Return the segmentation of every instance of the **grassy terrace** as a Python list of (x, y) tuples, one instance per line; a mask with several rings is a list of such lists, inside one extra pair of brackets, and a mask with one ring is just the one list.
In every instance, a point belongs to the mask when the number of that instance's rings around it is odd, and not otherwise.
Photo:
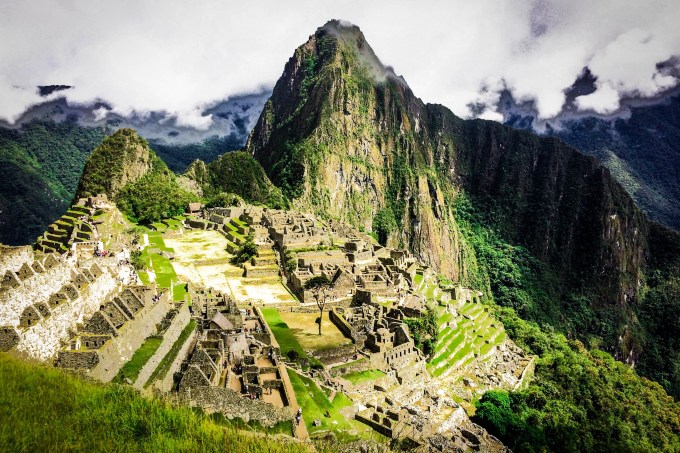
[(453, 319), (453, 315), (444, 312), (438, 317), (439, 335), (433, 356), (427, 366), (428, 371), (434, 376), (438, 377), (451, 367), (457, 364), (461, 366), (471, 362), (477, 356), (482, 357), (491, 351), (493, 347), (501, 345), (506, 340), (506, 335), (499, 322), (495, 322), (481, 304), (467, 302), (458, 309), (459, 314), (469, 317), (469, 319), (464, 317), (458, 320), (455, 330), (445, 325)]
[(295, 337), (294, 333), (289, 329), (288, 325), (284, 322), (276, 308), (270, 307), (260, 309), (266, 321), (280, 346), (282, 355), (287, 356), (290, 351), (294, 351), (301, 357), (305, 357), (306, 355), (305, 351)]
[(378, 370), (367, 370), (365, 371), (348, 373), (348, 374), (341, 376), (345, 379), (351, 382), (356, 385), (365, 382), (379, 379), (387, 375), (383, 372)]
[(267, 323), (271, 329), (280, 347), (282, 355), (289, 358), (288, 351), (294, 351), (298, 357), (297, 361), (302, 365), (303, 369), (307, 369), (310, 365), (323, 366), (316, 358), (307, 355), (303, 347), (296, 337), (295, 333), (282, 318), (278, 310), (272, 307), (269, 307), (260, 309)]
[[(326, 393), (312, 380), (288, 368), (289, 378), (294, 389), (297, 401), (302, 408), (305, 423), (310, 436), (319, 435), (329, 431), (335, 432), (340, 441), (349, 441), (360, 437), (371, 438), (380, 442), (386, 442), (386, 438), (377, 433), (367, 426), (353, 419), (348, 419), (340, 410), (353, 404), (343, 393), (337, 393), (331, 402)], [(321, 420), (321, 425), (317, 427), (313, 425), (313, 420)], [(330, 416), (325, 416), (327, 411)]]
[[(142, 251), (141, 260), (153, 269), (156, 276), (156, 283), (163, 288), (170, 288), (172, 282), (177, 282), (177, 276), (170, 260), (167, 256), (161, 255), (157, 253), (149, 253), (149, 249), (159, 249), (161, 252), (174, 253), (174, 250), (165, 246), (161, 233), (157, 231), (148, 231), (149, 246)], [(139, 273), (140, 277), (145, 284), (149, 283), (148, 272), (143, 271)]]
[(124, 383), (126, 378), (130, 379), (134, 383), (137, 379), (140, 371), (160, 346), (163, 340), (162, 337), (152, 336), (146, 339), (140, 348), (136, 350), (132, 357), (121, 369), (118, 374), (113, 380), (113, 382), (120, 383)]
[(170, 367), (179, 353), (180, 350), (196, 327), (196, 321), (192, 319), (182, 331), (177, 339), (173, 344), (171, 348), (155, 369), (143, 387), (147, 387), (156, 380), (160, 379), (164, 379), (168, 372)]
[(30, 364), (0, 353), (0, 451), (17, 452), (49, 451), (60, 452), (216, 452), (235, 451), (247, 453), (264, 452), (308, 452), (307, 447), (293, 442), (285, 443), (279, 439), (252, 434), (224, 426), (188, 408), (173, 408), (158, 400), (142, 398), (137, 391), (127, 386), (95, 384), (48, 366)]

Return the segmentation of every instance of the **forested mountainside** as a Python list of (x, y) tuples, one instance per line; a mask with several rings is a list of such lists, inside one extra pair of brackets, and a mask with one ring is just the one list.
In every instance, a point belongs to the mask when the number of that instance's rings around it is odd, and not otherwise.
[(29, 244), (44, 231), (49, 224), (59, 217), (67, 210), (74, 193), (87, 156), (106, 137), (106, 132), (101, 128), (88, 128), (80, 126), (76, 121), (59, 122), (34, 120), (17, 129), (8, 129), (0, 128), (0, 166), (3, 170), (3, 177), (0, 183), (0, 242), (11, 245)]
[[(557, 137), (587, 154), (598, 158), (624, 187), (650, 218), (676, 230), (680, 229), (680, 126), (680, 95), (674, 93), (650, 105), (631, 106), (629, 118), (599, 118), (594, 116), (562, 120), (556, 127), (547, 127), (546, 134)], [(531, 129), (535, 117), (510, 111), (506, 112), (506, 124), (516, 127)]]
[[(372, 232), (384, 243), (406, 247), (443, 274), (474, 287), (482, 288), (500, 304), (515, 308), (521, 316), (559, 330), (607, 350), (628, 363), (636, 362), (644, 345), (657, 344), (663, 340), (637, 323), (649, 283), (651, 223), (605, 167), (555, 138), (545, 138), (493, 122), (479, 120), (463, 121), (441, 105), (426, 105), (412, 93), (405, 81), (381, 64), (359, 30), (331, 22), (318, 30), (289, 60), (246, 145), (273, 181), (298, 209), (309, 209), (328, 218), (340, 218)], [(461, 213), (473, 213), (469, 222), (461, 223)], [(655, 236), (655, 240), (666, 241), (666, 235)], [(480, 263), (489, 260), (487, 269)]]
[[(0, 128), (0, 165), (4, 173), (12, 176), (0, 182), (0, 243), (11, 245), (29, 244), (68, 209), (69, 204), (74, 197), (78, 181), (89, 155), (107, 135), (112, 134), (117, 128), (114, 121), (111, 126), (86, 126), (80, 123), (77, 117), (72, 116), (62, 120), (48, 119), (33, 119), (14, 129)], [(157, 140), (149, 142), (149, 146), (164, 160), (172, 171), (184, 172), (193, 160), (199, 158), (209, 163), (220, 155), (243, 147), (247, 133), (244, 129), (238, 134), (233, 132), (224, 136), (214, 136), (197, 143), (169, 143)]]

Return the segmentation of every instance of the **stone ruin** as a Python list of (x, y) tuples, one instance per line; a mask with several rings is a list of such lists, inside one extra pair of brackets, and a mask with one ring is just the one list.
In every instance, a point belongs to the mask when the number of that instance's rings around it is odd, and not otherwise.
[(58, 352), (56, 366), (71, 369), (88, 370), (92, 376), (106, 382), (114, 377), (125, 362), (124, 357), (128, 357), (139, 348), (145, 339), (150, 335), (156, 334), (160, 328), (172, 318), (169, 313), (178, 309), (169, 301), (169, 291), (158, 293), (155, 287), (131, 285), (123, 288), (119, 293), (112, 295), (101, 303), (100, 309), (91, 316), (78, 330), (68, 343)]
[(295, 398), (285, 367), (279, 358), (280, 350), (269, 329), (256, 308), (239, 309), (234, 301), (222, 293), (209, 289), (192, 287), (193, 315), (199, 325), (195, 347), (181, 367), (179, 385), (179, 392), (200, 403), (203, 395), (210, 395), (210, 408), (219, 407), (222, 412), (231, 416), (280, 421), (292, 419), (291, 403)]

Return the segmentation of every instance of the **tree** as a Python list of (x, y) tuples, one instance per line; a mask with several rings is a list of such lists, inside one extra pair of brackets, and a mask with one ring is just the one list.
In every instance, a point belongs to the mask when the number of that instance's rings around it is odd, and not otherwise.
[(257, 246), (254, 241), (254, 236), (252, 232), (249, 232), (243, 244), (239, 246), (235, 254), (231, 259), (231, 264), (241, 264), (249, 260), (256, 255), (258, 250)]
[(331, 297), (334, 290), (333, 285), (325, 275), (323, 275), (314, 277), (306, 282), (303, 289), (311, 291), (318, 307), (320, 311), (320, 314), (318, 322), (319, 326), (319, 335), (321, 335), (321, 324), (324, 307), (329, 297)]

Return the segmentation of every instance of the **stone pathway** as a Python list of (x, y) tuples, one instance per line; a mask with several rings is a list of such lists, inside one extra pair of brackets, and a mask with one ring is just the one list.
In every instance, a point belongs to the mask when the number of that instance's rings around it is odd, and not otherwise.
[[(302, 416), (299, 424), (295, 424), (295, 418), (293, 421), (293, 436), (300, 440), (305, 441), (309, 440), (309, 435), (305, 423), (304, 416)], [(298, 409), (298, 408), (297, 406), (293, 408), (296, 414)]]

